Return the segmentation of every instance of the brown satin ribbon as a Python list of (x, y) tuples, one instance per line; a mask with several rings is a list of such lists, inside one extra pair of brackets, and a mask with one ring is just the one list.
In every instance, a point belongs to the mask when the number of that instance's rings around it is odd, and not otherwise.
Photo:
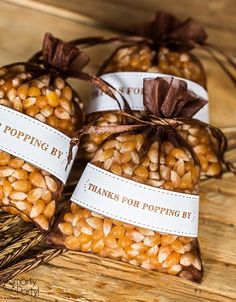
[(82, 70), (89, 62), (89, 57), (85, 52), (81, 51), (76, 47), (73, 44), (64, 42), (61, 40), (52, 36), (50, 33), (46, 33), (44, 38), (42, 54), (44, 66), (47, 68), (53, 68), (61, 73), (65, 73), (69, 75)]
[(190, 18), (184, 21), (181, 21), (171, 14), (162, 11), (157, 12), (154, 20), (134, 27), (134, 32), (139, 35), (147, 38), (152, 40), (155, 47), (166, 46), (172, 49), (181, 50), (190, 50), (195, 47), (195, 43), (199, 44), (203, 44), (206, 40), (207, 36), (205, 29), (196, 21)]
[(208, 103), (208, 101), (202, 98), (197, 95), (192, 91), (187, 89), (187, 83), (184, 81), (172, 78), (162, 78), (158, 77), (153, 79), (144, 79), (144, 104), (150, 113), (157, 117), (170, 118), (182, 117), (189, 118), (195, 115), (202, 107)]
[[(92, 123), (83, 127), (79, 130), (71, 141), (71, 143), (68, 158), (68, 165), (72, 158), (72, 151), (74, 146), (79, 145), (82, 136), (86, 134), (108, 134), (112, 135), (120, 133), (142, 129), (144, 130), (148, 128), (153, 132), (155, 137), (160, 141), (162, 135), (167, 134), (169, 140), (175, 144), (183, 146), (189, 150), (197, 164), (199, 162), (192, 148), (184, 138), (177, 132), (176, 128), (181, 125), (186, 124), (193, 126), (205, 127), (216, 140), (218, 144), (218, 160), (230, 171), (236, 173), (236, 169), (229, 163), (225, 161), (224, 156), (227, 146), (227, 141), (222, 131), (208, 124), (192, 118), (192, 116), (202, 108), (207, 102), (205, 99), (201, 98), (191, 91), (187, 89), (187, 85), (185, 81), (172, 78), (171, 79), (158, 77), (154, 79), (144, 79), (144, 104), (147, 109), (147, 115), (142, 118), (135, 117), (132, 111), (127, 112), (121, 111), (115, 111), (114, 114), (119, 114), (127, 119), (128, 123), (124, 125), (93, 126)], [(129, 123), (131, 119), (133, 123)]]

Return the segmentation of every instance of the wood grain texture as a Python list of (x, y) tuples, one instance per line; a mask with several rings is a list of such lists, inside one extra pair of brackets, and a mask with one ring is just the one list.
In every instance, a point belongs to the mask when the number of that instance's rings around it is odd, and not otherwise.
[[(183, 18), (187, 16), (195, 18), (209, 26), (216, 27), (234, 31), (236, 23), (234, 16), (235, 10), (235, 0), (224, 0), (226, 1), (218, 0), (212, 1), (194, 0), (190, 2), (187, 0), (179, 0), (178, 2), (171, 0), (161, 0), (157, 2), (154, 0), (146, 0), (145, 2), (140, 0), (116, 0), (112, 1), (104, 0), (69, 0), (65, 1), (55, 0), (40, 0), (39, 2), (48, 4), (82, 14), (83, 15), (88, 15), (95, 19), (111, 20), (111, 22), (119, 24), (119, 28), (129, 25), (133, 18), (137, 20), (141, 16), (150, 17), (150, 14), (157, 10), (167, 10), (178, 15)], [(115, 9), (117, 13), (116, 16), (106, 14), (107, 10), (113, 12)], [(123, 18), (123, 22), (118, 19), (121, 15)], [(125, 12), (125, 15), (120, 14)]]
[[(68, 252), (46, 264), (20, 276), (21, 280), (36, 279), (36, 285), (39, 289), (39, 297), (35, 298), (31, 295), (23, 295), (14, 291), (9, 283), (0, 288), (0, 301), (35, 302), (65, 302), (69, 301), (88, 302), (201, 302), (209, 301), (230, 302), (236, 301), (236, 178), (227, 172), (222, 179), (208, 180), (201, 184), (201, 198), (199, 238), (203, 256), (205, 271), (205, 276), (202, 285), (197, 285), (187, 281), (155, 272), (135, 268), (129, 265), (80, 253)], [(154, 1), (148, 0), (144, 2), (140, 0), (100, 1), (90, 1), (73, 0), (63, 1), (46, 0), (40, 1), (16, 0), (0, 1), (0, 65), (16, 61), (25, 60), (41, 47), (41, 40), (45, 31), (50, 31), (61, 38), (69, 40), (79, 36), (111, 34), (111, 30), (106, 29), (89, 18), (85, 18), (76, 12), (82, 12), (101, 21), (106, 21), (105, 17), (125, 25), (134, 20), (134, 16), (148, 17), (153, 9)], [(214, 124), (224, 127), (224, 131), (229, 138), (229, 150), (226, 157), (236, 162), (236, 118), (235, 91), (218, 67), (205, 54), (199, 53), (207, 69), (209, 81), (211, 117)], [(188, 1), (181, 0), (177, 2), (185, 6), (185, 11), (176, 5), (177, 1), (164, 0), (158, 2), (161, 8), (168, 8), (181, 16), (188, 15), (197, 15), (199, 20), (214, 30), (214, 40), (220, 40), (217, 31), (224, 30), (227, 48), (231, 51), (235, 49), (232, 38), (235, 33), (235, 19), (233, 13), (234, 0), (198, 1), (192, 1), (190, 6)], [(92, 60), (87, 71), (94, 73), (105, 58), (115, 47), (107, 45), (89, 50)], [(89, 85), (82, 83), (75, 85), (86, 101), (89, 94)], [(123, 9), (126, 5), (135, 7), (126, 18), (120, 19)], [(209, 14), (204, 11), (204, 7), (211, 8), (210, 13), (214, 13), (214, 18), (209, 18)], [(49, 6), (56, 3), (56, 7)]]
[[(69, 0), (65, 1), (57, 0), (41, 0), (36, 2), (38, 2), (50, 5), (78, 13), (95, 19), (118, 30), (125, 30), (137, 23), (152, 19), (156, 10), (165, 10), (183, 18), (191, 17), (199, 21), (204, 25), (205, 25), (209, 33), (209, 40), (212, 42), (224, 47), (228, 50), (231, 50), (236, 56), (236, 46), (229, 40), (235, 35), (236, 19), (235, 21), (236, 4), (234, 0), (211, 0), (207, 1), (201, 0), (191, 0), (193, 1), (183, 0), (174, 1), (172, 0), (148, 0), (144, 1), (140, 0), (117, 0), (113, 1), (107, 0)], [(18, 0), (10, 0), (14, 2)], [(222, 36), (222, 39), (218, 39)]]
[[(235, 301), (236, 297), (235, 286), (235, 266), (217, 261), (204, 257), (204, 263), (206, 271), (204, 282), (200, 286), (187, 281), (163, 274), (135, 268), (129, 265), (113, 261), (79, 253), (68, 252), (64, 255), (53, 260), (48, 264), (40, 267), (28, 273), (21, 275), (19, 279), (32, 279), (37, 280), (37, 285), (40, 290), (40, 294), (36, 301), (76, 301), (111, 302), (109, 301), (146, 302), (166, 301)], [(10, 290), (11, 286), (7, 283), (5, 287), (10, 289), (1, 289), (1, 294), (5, 297), (16, 297), (16, 293)], [(23, 301), (32, 301), (30, 297), (26, 296)], [(22, 295), (20, 295), (16, 301), (21, 301)]]

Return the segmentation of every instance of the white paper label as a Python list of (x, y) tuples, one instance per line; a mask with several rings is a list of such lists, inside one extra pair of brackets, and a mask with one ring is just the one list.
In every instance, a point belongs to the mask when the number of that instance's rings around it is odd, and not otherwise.
[[(167, 77), (171, 77), (185, 81), (187, 84), (189, 89), (196, 93), (199, 96), (207, 100), (208, 100), (208, 93), (203, 87), (196, 83), (186, 79), (170, 75), (158, 73), (136, 72), (116, 72), (102, 75), (99, 77), (109, 84), (119, 92), (115, 94), (121, 105), (121, 108), (124, 108), (124, 104), (122, 99), (119, 94), (120, 93), (124, 96), (126, 100), (129, 104), (132, 110), (142, 111), (144, 110), (143, 101), (143, 80), (146, 78)], [(94, 88), (91, 101), (87, 103), (86, 110), (86, 115), (94, 112), (120, 110), (118, 103), (113, 99), (107, 95), (101, 92), (98, 88)], [(209, 115), (208, 102), (204, 107), (199, 110), (194, 117), (195, 118), (207, 123), (209, 122)]]
[(71, 200), (76, 203), (86, 208), (108, 217), (122, 221), (127, 223), (161, 232), (183, 236), (197, 237), (198, 227), (199, 196), (174, 192), (145, 185), (116, 175), (89, 163), (87, 165), (73, 194)]
[[(66, 183), (69, 173), (73, 163), (73, 159), (67, 169), (66, 170), (67, 158), (71, 139), (59, 131), (37, 120), (12, 109), (0, 105), (0, 150), (7, 152), (24, 160), (38, 167), (47, 171), (56, 177), (64, 183)], [(75, 147), (73, 151), (74, 158), (77, 151)]]

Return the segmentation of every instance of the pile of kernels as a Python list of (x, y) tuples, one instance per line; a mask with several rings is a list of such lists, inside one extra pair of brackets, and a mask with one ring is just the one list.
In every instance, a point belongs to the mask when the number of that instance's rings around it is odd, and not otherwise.
[(92, 163), (113, 173), (123, 177), (156, 187), (161, 188), (188, 193), (192, 192), (196, 194), (198, 191), (198, 181), (200, 173), (199, 166), (195, 164), (190, 152), (181, 148), (174, 147), (174, 145), (170, 142), (165, 141), (159, 146), (158, 142), (155, 142), (150, 146), (148, 151), (142, 156), (144, 145), (147, 144), (147, 137), (143, 134), (127, 134), (125, 133), (118, 136), (113, 140), (109, 140), (103, 144), (101, 146), (92, 160)]
[[(49, 75), (42, 76), (36, 79), (32, 79), (33, 74), (26, 71), (24, 66), (20, 65), (16, 65), (8, 68), (4, 67), (0, 69), (0, 105), (8, 107), (21, 112), (55, 128), (69, 136), (73, 135), (76, 129), (77, 120), (76, 117), (74, 100), (72, 90), (65, 82), (62, 78), (57, 77), (51, 85)], [(4, 152), (0, 151), (0, 206), (3, 206), (5, 210), (13, 214), (19, 214), (23, 220), (29, 221), (31, 217), (43, 230), (48, 230), (52, 218), (55, 212), (56, 204), (62, 185), (56, 178), (45, 171), (41, 170), (19, 158)]]
[(111, 72), (126, 71), (148, 71), (151, 67), (152, 69), (153, 65), (152, 62), (155, 56), (155, 52), (150, 49), (149, 47), (145, 46), (130, 46), (128, 47), (121, 47), (117, 49), (111, 57), (109, 57), (105, 64), (101, 68), (98, 73), (102, 74)]
[[(201, 164), (201, 176), (217, 176), (222, 172), (222, 168), (216, 155), (217, 153), (216, 147), (214, 146), (213, 141), (210, 135), (207, 130), (203, 127), (193, 127), (190, 125), (185, 124), (178, 127), (177, 130), (192, 147), (194, 151), (198, 157)], [(94, 155), (99, 146), (108, 136), (108, 134), (93, 134), (89, 135), (86, 135), (82, 141), (81, 148), (83, 152), (83, 157), (87, 159), (91, 159)], [(101, 126), (116, 125), (121, 123), (121, 117), (117, 114), (110, 112), (108, 112), (101, 115), (101, 113), (96, 113), (92, 114), (87, 117), (88, 121), (94, 121), (95, 119), (94, 125)], [(136, 111), (134, 116), (141, 117), (141, 113)]]
[[(95, 253), (102, 257), (106, 257), (127, 262), (134, 265), (149, 269), (153, 269), (170, 274), (177, 275), (191, 279), (196, 279), (201, 278), (201, 263), (197, 248), (198, 244), (196, 238), (184, 237), (162, 233), (138, 227), (112, 219), (103, 216), (82, 208), (74, 203), (71, 203), (70, 210), (65, 213), (62, 221), (58, 224), (58, 228), (64, 236), (64, 245), (69, 249)], [(93, 164), (120, 176), (145, 184), (156, 187), (187, 193), (198, 194), (198, 189), (199, 175), (200, 169), (194, 162), (189, 152), (181, 148), (177, 148), (170, 142), (165, 141), (160, 145), (156, 142), (152, 143), (149, 149), (145, 152), (143, 149), (143, 143), (145, 146), (146, 137), (142, 134), (121, 134), (114, 139), (106, 141), (97, 152), (92, 162)]]
[(185, 124), (186, 125), (180, 126), (177, 128), (179, 132), (186, 140), (193, 149), (197, 156), (200, 162), (202, 175), (205, 175), (211, 177), (215, 177), (219, 175), (222, 171), (222, 167), (217, 156), (216, 157), (217, 151), (217, 145), (214, 145), (213, 140), (209, 133), (207, 129), (202, 126), (193, 127), (193, 126)]
[(102, 74), (110, 72), (127, 71), (134, 71), (157, 72), (182, 77), (193, 81), (205, 87), (206, 83), (205, 75), (201, 64), (196, 57), (189, 53), (185, 52), (177, 52), (171, 51), (166, 48), (160, 48), (157, 53), (146, 46), (140, 46), (121, 47), (110, 57), (105, 65), (101, 69), (98, 73)]
[(18, 65), (8, 69), (4, 68), (0, 68), (0, 104), (11, 108), (21, 112), (53, 127), (70, 136), (76, 131), (75, 105), (73, 101), (73, 96), (72, 89), (67, 85), (63, 79), (59, 77), (54, 80), (52, 84), (50, 84), (50, 75), (42, 76), (36, 79), (32, 79), (32, 74), (25, 71), (24, 66)]
[[(81, 145), (81, 151), (82, 157), (88, 160), (91, 160), (97, 150), (99, 146), (109, 135), (110, 134), (100, 134), (96, 133), (94, 134), (86, 135), (82, 138)], [(88, 122), (100, 127), (110, 125), (117, 125), (122, 123), (122, 119), (120, 115), (110, 112), (102, 114), (98, 112), (99, 113), (94, 113), (87, 116), (87, 120)]]

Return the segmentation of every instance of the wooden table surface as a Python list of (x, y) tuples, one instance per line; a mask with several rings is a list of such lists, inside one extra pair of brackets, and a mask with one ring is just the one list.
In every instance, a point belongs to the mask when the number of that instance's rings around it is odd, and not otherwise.
[[(24, 295), (13, 290), (13, 286), (9, 283), (0, 288), (0, 301), (41, 301), (118, 302), (159, 302), (174, 301), (178, 302), (207, 301), (236, 301), (236, 177), (228, 173), (221, 179), (209, 180), (202, 183), (201, 188), (200, 222), (199, 237), (205, 269), (205, 276), (201, 285), (197, 285), (182, 279), (133, 267), (129, 265), (80, 253), (68, 252), (52, 261), (18, 277), (23, 282), (35, 280), (39, 293), (35, 299), (32, 295)], [(12, 62), (25, 60), (41, 47), (41, 41), (45, 32), (49, 31), (59, 37), (68, 40), (81, 36), (94, 35), (104, 35), (112, 33), (101, 22), (106, 21), (115, 29), (122, 29), (127, 28), (129, 22), (151, 16), (155, 2), (150, 0), (144, 1), (139, 0), (135, 1), (121, 0), (116, 1), (72, 0), (67, 1), (45, 0), (40, 1), (24, 0), (1, 0), (0, 5), (0, 64), (4, 65)], [(205, 54), (201, 51), (199, 54), (207, 71), (209, 81), (211, 122), (222, 128), (230, 139), (227, 157), (236, 163), (236, 110), (235, 89), (216, 64)], [(234, 12), (236, 8), (234, 0), (223, 0), (207, 1), (191, 1), (191, 5), (186, 8), (186, 16), (196, 14), (197, 18), (206, 26), (210, 36), (209, 41), (216, 43), (228, 51), (231, 55), (235, 55), (236, 51), (235, 39), (236, 27)], [(102, 61), (111, 52), (112, 47), (107, 45), (88, 51), (92, 59), (88, 72), (95, 72)], [(185, 17), (185, 10), (180, 5), (190, 3), (184, 0), (178, 1), (162, 0), (159, 7), (177, 13), (180, 17)], [(86, 84), (80, 83), (77, 88), (85, 100), (88, 96), (90, 87)], [(127, 18), (119, 18), (125, 11), (125, 7), (130, 9)], [(22, 285), (23, 289), (27, 289), (26, 285)]]

